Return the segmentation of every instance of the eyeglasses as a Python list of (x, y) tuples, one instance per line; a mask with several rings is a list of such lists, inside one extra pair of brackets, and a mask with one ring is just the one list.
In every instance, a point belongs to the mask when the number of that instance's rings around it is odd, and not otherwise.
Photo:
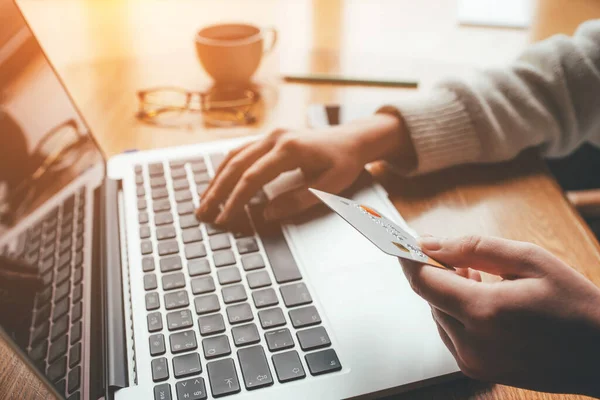
[(96, 149), (90, 136), (78, 130), (76, 121), (71, 119), (54, 128), (44, 135), (27, 158), (34, 160), (40, 160), (31, 174), (8, 192), (0, 201), (0, 223), (11, 224), (18, 219), (36, 199), (36, 195), (44, 189), (46, 185), (56, 180), (63, 172), (72, 167), (81, 159), (88, 149)]
[(256, 119), (251, 111), (253, 107), (260, 99), (259, 93), (250, 89), (224, 88), (214, 88), (207, 92), (192, 92), (174, 87), (163, 87), (139, 91), (138, 96), (140, 107), (136, 117), (150, 124), (171, 127), (179, 127), (183, 125), (190, 124), (194, 114), (201, 113), (203, 121), (208, 125), (223, 127), (253, 124)]

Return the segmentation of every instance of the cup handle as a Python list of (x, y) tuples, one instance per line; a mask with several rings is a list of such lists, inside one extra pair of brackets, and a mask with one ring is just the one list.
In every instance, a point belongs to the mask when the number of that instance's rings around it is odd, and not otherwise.
[(275, 46), (277, 42), (278, 37), (277, 30), (273, 27), (268, 27), (263, 29), (265, 33), (265, 37), (268, 33), (269, 34), (271, 35), (271, 39), (269, 44), (264, 47), (263, 54), (268, 54), (272, 51)]

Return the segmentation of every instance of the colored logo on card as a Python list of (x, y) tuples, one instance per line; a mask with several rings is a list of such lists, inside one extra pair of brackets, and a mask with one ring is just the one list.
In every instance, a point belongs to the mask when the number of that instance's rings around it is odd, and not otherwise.
[(409, 249), (408, 249), (402, 245), (396, 242), (392, 242), (397, 248), (404, 252), (410, 253)]
[(362, 209), (369, 214), (375, 217), (380, 218), (381, 218), (381, 215), (371, 208), (363, 205), (360, 205), (361, 210)]

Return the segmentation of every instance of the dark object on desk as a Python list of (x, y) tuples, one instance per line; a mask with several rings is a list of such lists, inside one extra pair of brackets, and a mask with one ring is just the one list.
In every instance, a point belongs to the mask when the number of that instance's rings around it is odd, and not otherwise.
[(377, 78), (360, 77), (356, 76), (352, 77), (333, 74), (308, 74), (306, 75), (287, 75), (282, 78), (287, 82), (297, 83), (320, 84), (356, 85), (367, 86), (394, 87), (413, 88), (418, 88), (418, 82), (413, 80), (375, 79)]
[(576, 151), (570, 155), (561, 159), (551, 160), (546, 160), (549, 168), (573, 205), (581, 214), (599, 240), (600, 238), (600, 172), (600, 149), (589, 144), (585, 144)]

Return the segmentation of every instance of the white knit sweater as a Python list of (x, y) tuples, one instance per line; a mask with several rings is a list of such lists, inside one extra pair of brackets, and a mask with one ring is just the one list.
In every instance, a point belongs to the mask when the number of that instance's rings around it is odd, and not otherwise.
[(509, 68), (485, 71), (467, 80), (445, 80), (428, 94), (394, 104), (403, 116), (412, 138), (418, 157), (417, 173), (424, 173), (459, 164), (493, 162), (511, 159), (528, 147), (539, 147), (545, 157), (565, 156), (586, 141), (600, 147), (600, 20), (584, 23), (573, 37), (560, 35), (533, 45)]

